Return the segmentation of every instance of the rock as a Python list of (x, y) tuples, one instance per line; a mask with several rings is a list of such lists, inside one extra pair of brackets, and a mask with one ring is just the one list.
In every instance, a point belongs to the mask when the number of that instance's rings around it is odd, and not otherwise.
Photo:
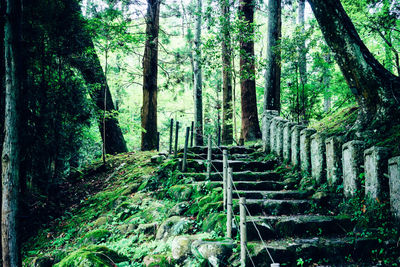
[(185, 201), (183, 202), (178, 203), (169, 211), (168, 215), (171, 216), (179, 216), (184, 214), (188, 209), (190, 205), (191, 204), (187, 201)]
[(190, 252), (192, 240), (190, 237), (184, 236), (180, 236), (174, 238), (171, 244), (172, 257), (176, 260), (180, 260), (186, 257)]
[(154, 235), (156, 232), (157, 227), (157, 223), (155, 221), (154, 223), (142, 224), (139, 225), (137, 229), (138, 232), (143, 233), (147, 235)]
[(167, 256), (163, 254), (160, 254), (156, 255), (149, 255), (145, 256), (143, 260), (143, 264), (147, 267), (165, 267), (174, 266), (174, 265), (171, 259)]
[(84, 235), (80, 242), (81, 242), (85, 244), (96, 244), (102, 242), (104, 242), (111, 234), (111, 232), (109, 230), (105, 229), (97, 229), (92, 231), (91, 231)]
[(230, 256), (234, 247), (234, 243), (232, 239), (226, 239), (221, 241), (201, 240), (197, 240), (192, 243), (191, 247), (191, 251), (193, 255), (200, 259), (205, 259), (213, 266), (225, 266), (227, 265), (226, 261)]
[(100, 217), (94, 221), (93, 226), (96, 228), (98, 228), (108, 223), (108, 217), (106, 216), (102, 216)]
[(44, 256), (42, 257), (38, 257), (33, 260), (31, 266), (34, 267), (49, 267), (53, 266), (54, 262), (54, 258), (48, 257), (50, 256)]
[(193, 192), (194, 191), (192, 186), (190, 185), (174, 185), (169, 188), (168, 193), (170, 196), (172, 198), (179, 201), (185, 201), (190, 200), (190, 198)]
[(137, 192), (138, 188), (140, 187), (140, 183), (131, 183), (131, 185), (130, 183), (122, 193), (122, 195), (129, 195)]
[(127, 234), (133, 231), (134, 231), (135, 225), (133, 224), (122, 224), (117, 227), (117, 229), (123, 234)]
[(316, 192), (312, 197), (313, 201), (314, 200), (320, 201), (325, 199), (328, 198), (328, 194), (325, 192)]
[(166, 158), (164, 155), (156, 155), (151, 157), (151, 162), (154, 163), (158, 164), (163, 162)]
[(156, 238), (158, 240), (187, 233), (190, 228), (192, 224), (192, 222), (187, 218), (185, 218), (177, 216), (174, 216), (169, 218), (162, 223), (157, 231)]

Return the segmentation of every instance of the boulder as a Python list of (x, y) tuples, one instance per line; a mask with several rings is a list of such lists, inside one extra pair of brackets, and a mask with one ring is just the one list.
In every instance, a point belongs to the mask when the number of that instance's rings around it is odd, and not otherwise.
[(192, 243), (191, 247), (191, 251), (196, 258), (201, 259), (206, 259), (213, 267), (220, 266), (225, 266), (227, 265), (226, 261), (230, 256), (234, 247), (234, 243), (232, 239), (226, 239), (217, 241), (215, 240), (206, 240), (200, 239), (202, 240), (197, 240)]
[(143, 265), (147, 267), (165, 267), (174, 266), (173, 262), (172, 261), (167, 255), (162, 254), (159, 254), (155, 255), (148, 255), (144, 257), (143, 261)]
[(191, 248), (192, 241), (193, 241), (190, 237), (186, 236), (179, 236), (174, 238), (171, 244), (172, 257), (176, 260), (180, 260), (186, 258), (190, 252)]
[(190, 229), (192, 225), (192, 221), (187, 218), (176, 216), (172, 216), (166, 220), (162, 223), (157, 231), (156, 238), (158, 240), (162, 239), (166, 239), (169, 237), (175, 236), (187, 233), (189, 229)]
[(156, 155), (151, 157), (151, 162), (157, 164), (161, 163), (167, 158), (163, 155)]
[(34, 267), (50, 267), (54, 265), (54, 258), (52, 258), (48, 256), (44, 256), (40, 257), (37, 257), (32, 261), (31, 266)]
[(184, 201), (184, 202), (177, 203), (168, 213), (169, 216), (180, 216), (184, 214), (188, 209), (190, 207), (190, 203), (188, 201)]
[(174, 185), (169, 188), (168, 193), (171, 198), (180, 201), (186, 201), (190, 200), (190, 198), (193, 192), (193, 187), (190, 185)]
[(145, 224), (140, 224), (137, 229), (138, 232), (141, 233), (148, 235), (154, 235), (156, 232), (157, 227), (157, 223), (155, 222), (151, 223)]

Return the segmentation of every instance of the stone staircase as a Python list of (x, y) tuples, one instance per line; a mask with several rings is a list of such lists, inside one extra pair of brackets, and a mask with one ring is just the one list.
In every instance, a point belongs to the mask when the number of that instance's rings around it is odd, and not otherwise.
[[(297, 190), (293, 184), (286, 183), (279, 173), (274, 171), (279, 164), (278, 160), (254, 161), (251, 156), (256, 154), (256, 149), (235, 146), (227, 148), (229, 157), (229, 167), (233, 168), (234, 189), (233, 194), (233, 210), (237, 222), (239, 222), (239, 211), (238, 196), (245, 197), (248, 210), (251, 215), (247, 217), (247, 226), (248, 246), (251, 253), (251, 257), (257, 267), (264, 266), (269, 266), (271, 262), (261, 239), (262, 238), (273, 258), (283, 266), (300, 266), (302, 261), (304, 266), (310, 266), (314, 263), (332, 266), (351, 266), (356, 261), (366, 262), (365, 266), (370, 266), (371, 250), (378, 248), (378, 242), (374, 239), (354, 237), (350, 234), (354, 228), (354, 224), (349, 216), (333, 214), (322, 207), (330, 204), (313, 199), (314, 191)], [(213, 148), (212, 173), (207, 181), (206, 168), (207, 147), (193, 147), (188, 150), (188, 172), (185, 176), (193, 178), (196, 184), (205, 183), (212, 187), (222, 187), (222, 151), (217, 148)], [(248, 258), (248, 267), (253, 265)]]

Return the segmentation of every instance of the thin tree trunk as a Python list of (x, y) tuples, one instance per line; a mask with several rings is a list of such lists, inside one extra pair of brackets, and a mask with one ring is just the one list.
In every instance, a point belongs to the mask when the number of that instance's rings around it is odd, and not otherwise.
[(398, 119), (400, 94), (399, 90), (400, 86), (400, 79), (391, 73), (382, 66), (370, 52), (360, 38), (353, 24), (344, 9), (339, 0), (309, 0), (309, 2), (327, 43), (334, 53), (337, 62), (352, 92), (355, 96), (360, 106), (360, 111), (358, 121), (358, 125), (360, 129), (371, 126), (373, 121), (377, 122)]
[(267, 49), (266, 56), (265, 86), (264, 97), (264, 110), (280, 110), (280, 90), (281, 68), (280, 58), (281, 56), (280, 48), (281, 30), (281, 0), (269, 0), (268, 7), (269, 12), (268, 21)]
[(195, 32), (195, 45), (194, 68), (194, 112), (195, 134), (195, 146), (203, 146), (203, 114), (202, 91), (202, 76), (201, 55), (201, 35), (202, 13), (202, 0), (197, 0), (197, 10)]
[(306, 51), (306, 47), (304, 38), (305, 28), (305, 21), (304, 17), (305, 5), (305, 0), (299, 0), (298, 15), (298, 24), (300, 29), (301, 37), (298, 48), (299, 75), (300, 79), (301, 97), (302, 109), (301, 107), (302, 112), (303, 120), (308, 122), (307, 111), (307, 107), (308, 97), (305, 91), (306, 90), (307, 76), (307, 66)]
[(18, 112), (19, 94), (21, 90), (21, 60), (18, 58), (21, 52), (20, 47), (20, 37), (22, 6), (20, 0), (7, 0), (7, 6), (5, 28), (5, 64), (6, 72), (5, 125), (4, 129), (5, 133), (2, 155), (2, 216), (1, 225), (2, 251), (3, 267), (14, 267), (19, 265), (19, 252), (17, 240), (17, 221), (19, 181), (19, 151), (18, 126)]
[(255, 72), (254, 38), (254, 1), (250, 0), (244, 0), (240, 2), (239, 11), (240, 19), (245, 23), (244, 27), (245, 31), (241, 32), (240, 39), (240, 69), (241, 91), (242, 121), (241, 137), (246, 141), (256, 140), (261, 138), (261, 134), (258, 117), (256, 93)]
[(142, 133), (142, 137), (141, 150), (152, 150), (157, 148), (157, 80), (158, 58), (158, 40), (159, 24), (160, 2), (159, 0), (148, 0), (148, 5), (146, 21), (146, 33), (147, 37), (143, 61), (143, 105), (141, 115), (143, 132)]
[[(330, 85), (331, 77), (330, 71), (329, 71), (328, 67), (325, 67), (323, 72), (322, 83), (323, 88), (324, 92), (324, 112), (327, 113), (329, 112), (331, 108), (332, 100), (331, 93), (329, 89)], [(330, 52), (328, 52), (325, 57), (325, 61), (328, 63), (332, 63), (331, 61), (331, 57)]]
[(222, 144), (228, 145), (233, 143), (233, 126), (232, 93), (232, 51), (231, 47), (230, 26), (230, 15), (229, 0), (220, 0), (221, 7), (223, 20), (222, 25), (222, 31), (223, 39), (221, 44), (222, 48), (223, 88), (223, 111)]

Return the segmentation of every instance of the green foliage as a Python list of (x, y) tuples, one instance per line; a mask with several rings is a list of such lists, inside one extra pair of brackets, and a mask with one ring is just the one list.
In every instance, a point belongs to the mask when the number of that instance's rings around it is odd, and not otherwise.
[(84, 235), (80, 241), (81, 243), (88, 244), (96, 244), (104, 242), (111, 234), (111, 233), (109, 230), (105, 229), (96, 229)]
[(318, 121), (314, 122), (309, 126), (320, 132), (323, 132), (329, 135), (348, 134), (349, 130), (353, 127), (355, 121), (356, 121), (358, 113), (358, 107), (348, 107), (339, 110), (324, 118)]

